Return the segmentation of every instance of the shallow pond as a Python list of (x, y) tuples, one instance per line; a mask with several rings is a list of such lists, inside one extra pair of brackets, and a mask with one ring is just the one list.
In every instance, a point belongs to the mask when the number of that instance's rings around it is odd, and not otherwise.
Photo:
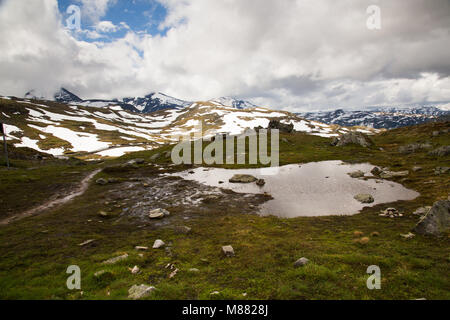
[[(277, 168), (269, 176), (263, 169), (248, 169), (236, 170), (209, 168), (199, 168), (174, 174), (187, 180), (192, 180), (206, 185), (230, 189), (239, 193), (269, 193), (274, 199), (267, 202), (260, 207), (260, 215), (273, 215), (285, 218), (291, 218), (303, 216), (351, 215), (359, 212), (363, 207), (403, 200), (412, 200), (419, 196), (417, 192), (406, 188), (397, 183), (380, 179), (367, 179), (351, 178), (347, 173), (359, 170), (365, 172), (367, 177), (373, 176), (369, 172), (374, 166), (370, 164), (347, 164), (340, 161), (326, 161), (297, 165), (289, 165)], [(236, 174), (250, 174), (267, 182), (262, 188), (254, 183), (244, 184), (229, 183), (229, 179)], [(354, 199), (355, 194), (372, 194), (376, 202), (369, 204), (363, 204)]]

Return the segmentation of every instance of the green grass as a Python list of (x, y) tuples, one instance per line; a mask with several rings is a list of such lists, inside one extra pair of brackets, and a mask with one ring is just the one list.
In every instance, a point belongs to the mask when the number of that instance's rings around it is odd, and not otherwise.
[[(398, 154), (398, 147), (411, 142), (428, 141), (435, 147), (450, 144), (449, 134), (432, 137), (431, 131), (449, 128), (449, 123), (436, 123), (410, 128), (392, 130), (374, 137), (376, 147), (369, 149), (352, 146), (342, 148), (330, 147), (328, 139), (301, 134), (283, 135), (289, 142), (281, 142), (281, 164), (339, 159), (390, 167), (394, 170), (411, 170), (413, 166), (423, 166), (423, 171), (413, 172), (401, 183), (420, 192), (422, 196), (412, 201), (400, 201), (389, 205), (405, 212), (406, 216), (399, 219), (385, 219), (377, 215), (387, 204), (365, 209), (358, 215), (286, 219), (242, 214), (238, 207), (222, 208), (209, 204), (210, 212), (199, 211), (188, 221), (183, 220), (183, 207), (171, 208), (170, 225), (157, 227), (153, 224), (143, 224), (131, 218), (99, 219), (98, 212), (106, 208), (104, 202), (112, 185), (102, 186), (92, 184), (86, 193), (72, 202), (43, 214), (0, 227), (0, 299), (127, 299), (128, 289), (135, 284), (154, 285), (158, 290), (148, 299), (414, 299), (423, 297), (429, 299), (450, 299), (448, 271), (450, 260), (448, 235), (440, 238), (417, 236), (409, 241), (398, 236), (410, 231), (419, 219), (410, 214), (417, 208), (447, 197), (450, 183), (449, 175), (434, 176), (434, 167), (448, 165), (449, 159), (429, 157), (425, 151), (409, 155)], [(3, 216), (6, 210), (17, 212), (44, 201), (59, 187), (68, 187), (96, 168), (122, 163), (133, 158), (144, 157), (148, 162), (152, 155), (170, 150), (169, 145), (157, 150), (136, 153), (100, 164), (82, 165), (69, 162), (34, 163), (29, 160), (12, 160), (20, 168), (13, 171), (0, 171)], [(73, 264), (80, 266), (82, 271), (82, 293), (66, 289), (67, 267)], [(382, 276), (382, 290), (368, 290), (366, 269), (369, 265), (380, 265)], [(163, 249), (136, 252), (135, 245), (151, 247), (156, 238), (172, 244), (170, 257)], [(126, 252), (131, 256), (126, 260), (107, 267), (100, 262)], [(141, 166), (132, 172), (133, 176), (152, 176), (155, 170), (148, 166)], [(128, 178), (131, 172), (117, 170), (104, 172), (98, 176)], [(222, 257), (221, 245), (233, 245), (236, 255), (232, 258)], [(371, 239), (366, 245), (354, 241), (354, 230), (362, 232)], [(173, 230), (173, 225), (187, 225), (193, 229), (189, 235), (178, 234)], [(302, 268), (294, 268), (293, 263), (302, 256), (311, 260), (310, 264)], [(171, 262), (180, 270), (174, 278), (169, 279), (170, 270), (165, 267)], [(99, 280), (92, 275), (99, 270), (109, 271), (111, 276)], [(133, 276), (128, 270), (137, 264), (143, 272)], [(88, 239), (96, 239), (93, 245), (84, 247), (77, 245)], [(162, 157), (155, 162), (159, 164), (169, 164), (171, 160)], [(189, 272), (190, 267), (200, 269), (198, 273)], [(210, 296), (212, 291), (220, 291), (220, 296)], [(375, 231), (381, 234), (377, 237), (370, 236)], [(37, 170), (27, 170), (34, 166), (38, 166)]]

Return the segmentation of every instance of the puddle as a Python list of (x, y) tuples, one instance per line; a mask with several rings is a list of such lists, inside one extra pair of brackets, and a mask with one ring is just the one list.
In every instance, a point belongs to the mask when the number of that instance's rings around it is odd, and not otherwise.
[[(262, 169), (250, 169), (234, 170), (210, 168), (206, 169), (202, 168), (176, 173), (171, 175), (181, 177), (187, 180), (192, 180), (210, 186), (230, 189), (239, 193), (269, 193), (274, 199), (267, 202), (260, 206), (260, 212), (261, 216), (272, 215), (284, 218), (291, 218), (305, 216), (351, 215), (359, 212), (363, 207), (403, 200), (412, 200), (419, 196), (418, 192), (406, 188), (400, 184), (386, 180), (376, 179), (363, 180), (350, 177), (347, 173), (359, 170), (365, 172), (367, 176), (371, 176), (370, 171), (374, 166), (370, 164), (346, 164), (341, 161), (326, 161), (299, 165), (289, 165), (278, 168), (278, 173), (274, 175), (265, 175)], [(229, 183), (229, 179), (236, 174), (249, 174), (267, 181), (264, 187), (258, 187), (255, 183), (245, 184)], [(354, 196), (363, 193), (371, 194), (376, 201), (371, 204), (363, 204), (354, 199)], [(222, 185), (218, 181), (223, 181)]]

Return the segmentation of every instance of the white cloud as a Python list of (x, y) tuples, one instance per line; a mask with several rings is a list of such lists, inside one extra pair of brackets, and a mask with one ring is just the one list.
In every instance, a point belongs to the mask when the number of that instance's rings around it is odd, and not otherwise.
[(95, 28), (97, 32), (105, 33), (116, 32), (119, 28), (119, 27), (115, 25), (110, 21), (101, 21), (96, 24)]
[(94, 22), (94, 23), (99, 21), (99, 19), (103, 17), (106, 13), (109, 7), (115, 4), (116, 4), (117, 0), (78, 0), (76, 1), (82, 4), (82, 14), (87, 17), (90, 21)]
[(0, 86), (5, 94), (22, 95), (31, 88), (50, 90), (62, 85), (86, 98), (91, 97), (109, 98), (145, 94), (151, 91), (159, 91), (185, 99), (206, 99), (227, 95), (235, 95), (265, 105), (288, 109), (357, 106), (365, 105), (450, 100), (450, 60), (448, 56), (450, 23), (448, 16), (450, 5), (448, 1), (409, 0), (405, 1), (379, 0), (382, 17), (382, 30), (373, 32), (366, 28), (366, 9), (373, 1), (356, 0), (328, 1), (286, 0), (282, 1), (260, 0), (160, 0), (170, 13), (159, 28), (170, 28), (164, 36), (152, 36), (129, 31), (124, 38), (100, 43), (101, 33), (127, 28), (124, 24), (114, 25), (108, 21), (101, 21), (112, 1), (95, 1), (79, 0), (83, 5), (83, 12), (88, 13), (96, 24), (96, 30), (88, 30), (89, 36), (99, 42), (89, 43), (77, 40), (63, 28), (55, 0), (36, 0), (31, 3), (11, 0), (4, 0), (0, 8), (0, 37), (5, 40), (0, 51)]

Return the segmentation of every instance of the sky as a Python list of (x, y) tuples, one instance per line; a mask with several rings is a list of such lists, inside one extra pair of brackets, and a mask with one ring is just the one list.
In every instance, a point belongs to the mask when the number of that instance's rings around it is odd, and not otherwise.
[(0, 0), (0, 94), (22, 96), (31, 89), (49, 96), (62, 86), (83, 98), (114, 98), (142, 96), (151, 92), (160, 92), (185, 100), (196, 101), (228, 96), (245, 99), (262, 106), (290, 111), (310, 111), (340, 108), (363, 108), (367, 106), (437, 103), (450, 101), (450, 0), (159, 0)]

